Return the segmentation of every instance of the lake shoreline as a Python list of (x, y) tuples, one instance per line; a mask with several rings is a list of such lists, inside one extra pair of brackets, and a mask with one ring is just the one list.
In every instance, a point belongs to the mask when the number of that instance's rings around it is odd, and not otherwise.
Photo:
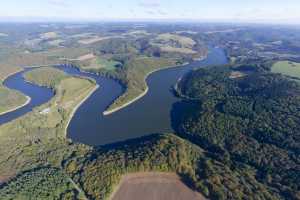
[[(18, 106), (14, 108), (12, 108), (6, 111), (0, 113), (0, 116), (6, 114), (17, 110), (27, 105), (31, 102), (31, 98), (30, 97), (26, 95), (21, 92), (22, 95), (26, 97), (26, 102), (25, 102), (21, 105)], [(23, 69), (16, 70), (15, 72), (12, 72), (6, 75), (2, 81), (3, 84), (9, 77), (21, 72), (22, 72), (26, 69), (21, 68)], [(10, 90), (11, 90), (13, 89), (6, 87)]]
[(68, 134), (67, 132), (69, 125), (72, 119), (76, 112), (79, 108), (93, 93), (101, 87), (97, 84), (96, 84), (92, 90), (75, 106), (70, 114), (68, 121), (65, 128), (65, 133), (66, 139)]
[[(148, 92), (145, 91), (146, 85), (143, 86), (144, 91), (140, 90), (135, 95), (143, 96), (138, 93), (148, 93), (142, 99), (129, 107), (106, 117), (102, 114), (109, 104), (121, 94), (123, 90), (120, 83), (115, 79), (93, 73), (89, 73), (83, 72), (76, 67), (72, 67), (68, 65), (55, 66), (69, 75), (79, 77), (95, 80), (94, 84), (89, 85), (76, 100), (68, 111), (66, 118), (63, 123), (62, 131), (64, 131), (62, 137), (73, 143), (82, 143), (91, 146), (100, 146), (146, 135), (149, 133), (171, 132), (172, 130), (170, 111), (171, 106), (179, 100), (171, 90), (179, 79), (191, 70), (205, 66), (216, 65), (227, 61), (222, 50), (214, 49), (209, 55), (205, 61), (195, 61), (184, 67), (178, 65), (177, 69), (173, 64), (172, 69), (155, 69), (160, 71), (146, 78), (146, 82), (148, 87)], [(15, 89), (29, 95), (33, 99), (27, 107), (17, 110), (21, 112), (11, 115), (3, 116), (3, 123), (6, 123), (29, 112), (37, 106), (42, 105), (53, 97), (53, 89), (26, 83), (26, 87), (18, 87), (26, 82), (20, 73), (13, 79), (8, 81), (10, 88)], [(119, 123), (123, 123), (127, 127), (121, 126), (114, 126)], [(137, 120), (142, 120), (141, 123), (136, 124)], [(96, 85), (102, 89), (96, 90)], [(151, 101), (155, 99), (155, 104)], [(160, 105), (164, 106), (156, 109)], [(36, 87), (36, 91), (32, 85)], [(100, 134), (98, 130), (102, 130)], [(92, 90), (96, 91), (93, 94)]]
[[(17, 74), (18, 73), (24, 72), (28, 69), (33, 68), (44, 67), (44, 65), (40, 65), (42, 66), (26, 66), (25, 68), (25, 66), (20, 69), (17, 70), (8, 74), (3, 78), (2, 83), (3, 83), (11, 76), (13, 76)], [(31, 102), (31, 97), (28, 96), (21, 92), (22, 95), (26, 97), (26, 102), (23, 104), (14, 108), (7, 110), (9, 111), (5, 111), (1, 113), (0, 112), (0, 116), (4, 115), (11, 112), (15, 111), (27, 105)], [(35, 84), (33, 83), (32, 83), (24, 78), (24, 81), (31, 84)], [(6, 87), (10, 90), (12, 90), (13, 89)], [(53, 65), (48, 65), (51, 66)]]
[(14, 111), (19, 109), (27, 105), (31, 102), (31, 98), (30, 97), (25, 95), (22, 93), (22, 96), (23, 94), (26, 98), (27, 99), (26, 102), (21, 105), (14, 108), (8, 110), (1, 113), (0, 112), (0, 116)]
[[(148, 93), (149, 89), (147, 82), (148, 77), (154, 73), (160, 71), (171, 69), (171, 68), (184, 67), (191, 63), (186, 62), (180, 65), (177, 65), (169, 66), (162, 68), (153, 70), (147, 73), (144, 79), (144, 80), (146, 83), (146, 89), (139, 95), (133, 99), (129, 101), (124, 104), (117, 107), (113, 109), (112, 110), (108, 109), (103, 112), (103, 115), (106, 116), (114, 113), (130, 105), (136, 101), (140, 99), (146, 95)], [(204, 60), (207, 56), (206, 56), (201, 59), (197, 60), (198, 61)], [(116, 99), (117, 100), (119, 97)]]

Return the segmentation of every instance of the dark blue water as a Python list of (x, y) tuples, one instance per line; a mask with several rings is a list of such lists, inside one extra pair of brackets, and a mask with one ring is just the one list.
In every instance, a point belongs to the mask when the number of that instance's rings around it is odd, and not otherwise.
[(31, 97), (31, 99), (30, 103), (23, 107), (18, 109), (15, 111), (10, 112), (3, 115), (0, 115), (0, 125), (13, 120), (29, 112), (34, 108), (38, 106), (43, 104), (48, 101), (52, 98), (54, 94), (52, 90), (48, 88), (42, 87), (26, 82), (25, 81), (22, 75), (33, 68), (27, 68), (27, 69), (12, 76), (11, 76), (4, 81), (4, 85), (9, 88), (17, 90), (30, 97)]
[[(117, 142), (154, 133), (170, 133), (174, 132), (171, 123), (171, 115), (172, 105), (181, 100), (174, 96), (171, 90), (177, 80), (191, 70), (201, 67), (212, 65), (226, 64), (227, 60), (223, 50), (216, 48), (211, 50), (207, 58), (202, 61), (197, 61), (184, 66), (162, 70), (154, 73), (148, 77), (147, 81), (149, 88), (148, 93), (142, 98), (125, 108), (107, 116), (103, 116), (103, 112), (111, 102), (121, 94), (123, 90), (119, 83), (111, 79), (87, 73), (81, 72), (74, 68), (63, 66), (58, 67), (70, 74), (90, 77), (95, 79), (100, 88), (93, 93), (79, 108), (72, 119), (67, 130), (69, 138), (76, 142), (92, 145), (100, 145)], [(28, 93), (27, 88), (21, 88), (11, 87), (21, 91), (27, 95), (32, 96)], [(41, 91), (37, 91), (40, 96), (48, 96), (44, 93), (45, 87)], [(4, 117), (1, 115), (0, 120)], [(18, 110), (14, 112), (20, 112)]]

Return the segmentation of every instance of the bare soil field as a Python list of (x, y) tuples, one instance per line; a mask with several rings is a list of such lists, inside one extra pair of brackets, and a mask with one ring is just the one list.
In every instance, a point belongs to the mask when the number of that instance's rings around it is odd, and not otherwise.
[(49, 45), (54, 46), (61, 46), (59, 45), (65, 41), (66, 40), (58, 39), (54, 39), (56, 40), (52, 40), (48, 42)]
[(200, 193), (194, 191), (186, 186), (181, 180), (179, 176), (173, 173), (158, 173), (154, 172), (152, 173), (136, 173), (127, 175), (122, 178), (121, 182), (116, 190), (112, 195), (112, 200), (141, 200), (139, 199), (148, 200), (188, 200), (206, 200)]
[(86, 45), (88, 45), (96, 43), (100, 41), (111, 39), (116, 38), (123, 38), (120, 36), (106, 36), (102, 37), (98, 36), (93, 36), (95, 37), (86, 38), (79, 40), (78, 43)]
[(81, 56), (76, 59), (77, 60), (82, 61), (89, 60), (95, 58), (95, 55), (92, 53), (88, 53), (90, 54), (86, 54)]
[(191, 49), (187, 48), (178, 48), (170, 46), (166, 46), (168, 45), (164, 46), (161, 46), (160, 49), (164, 52), (174, 52), (186, 54), (196, 54), (197, 52)]
[(243, 73), (238, 71), (235, 71), (231, 72), (231, 73), (229, 77), (231, 79), (235, 79), (240, 78), (245, 76), (247, 75)]
[(13, 177), (13, 175), (9, 175), (5, 176), (0, 176), (0, 185), (6, 182), (11, 178), (9, 177)]
[(46, 32), (48, 33), (44, 33), (39, 36), (43, 39), (54, 39), (58, 37), (58, 34), (55, 32)]
[(188, 37), (178, 35), (174, 34), (166, 33), (165, 34), (161, 34), (157, 36), (157, 40), (161, 40), (165, 42), (174, 41), (175, 41), (182, 45), (182, 47), (190, 48), (194, 46), (197, 43), (194, 40)]

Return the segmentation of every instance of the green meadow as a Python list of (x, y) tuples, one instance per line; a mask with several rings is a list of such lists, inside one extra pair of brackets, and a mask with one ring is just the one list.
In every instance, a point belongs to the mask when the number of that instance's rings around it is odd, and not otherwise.
[(300, 81), (300, 67), (300, 63), (293, 62), (289, 61), (280, 61), (278, 62), (277, 62), (272, 66), (271, 71), (274, 73), (278, 73), (289, 76), (293, 78), (299, 79), (298, 81)]

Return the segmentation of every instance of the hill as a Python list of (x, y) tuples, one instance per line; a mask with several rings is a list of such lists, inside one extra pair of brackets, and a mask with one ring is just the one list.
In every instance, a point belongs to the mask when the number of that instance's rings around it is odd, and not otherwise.
[[(280, 195), (276, 198), (283, 199), (298, 199), (300, 194), (299, 192), (300, 184), (299, 170), (300, 134), (300, 89), (298, 84), (278, 74), (273, 74), (258, 68), (256, 72), (248, 73), (241, 77), (234, 78), (230, 75), (236, 70), (243, 71), (244, 66), (237, 67), (216, 67), (205, 69), (201, 69), (191, 73), (178, 84), (178, 94), (191, 104), (193, 109), (186, 109), (181, 114), (181, 118), (176, 120), (180, 121), (176, 127), (181, 136), (186, 138), (215, 155), (229, 168), (235, 168), (239, 166), (246, 166), (255, 170), (255, 179), (262, 184), (266, 190), (273, 194)], [(228, 198), (228, 190), (224, 188), (222, 193)]]

